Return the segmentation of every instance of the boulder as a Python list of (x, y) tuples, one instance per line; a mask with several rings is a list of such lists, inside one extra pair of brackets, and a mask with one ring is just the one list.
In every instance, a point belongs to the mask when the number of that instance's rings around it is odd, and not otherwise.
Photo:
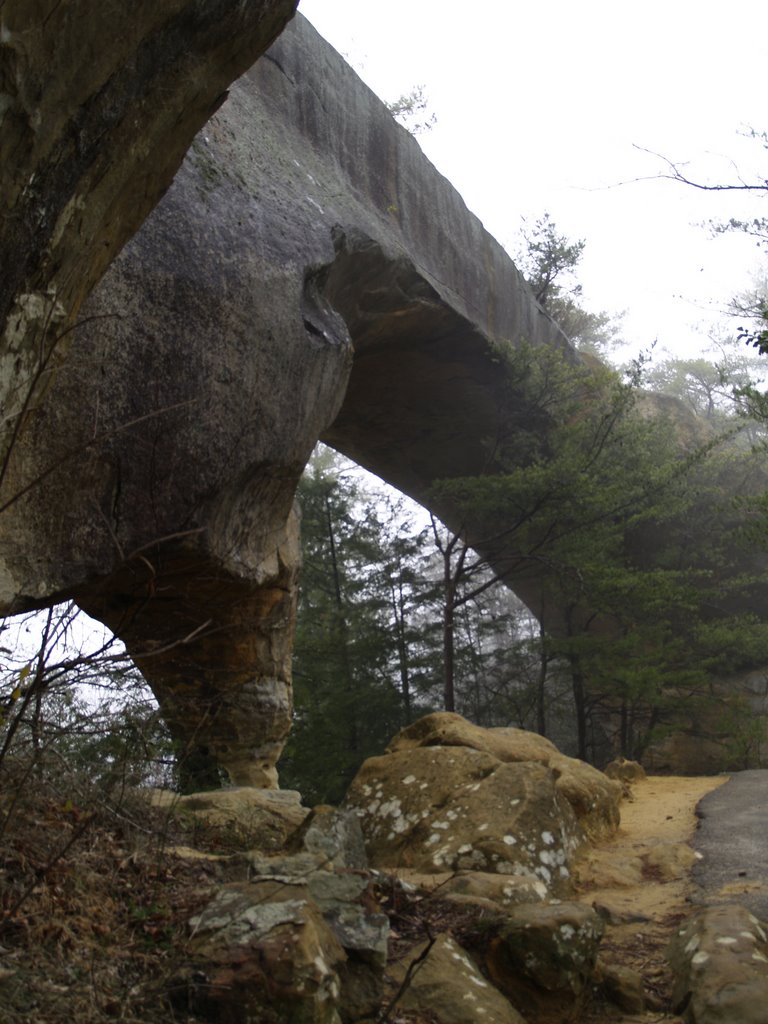
[(695, 913), (680, 930), (670, 946), (668, 957), (674, 975), (673, 1006), (689, 1024), (763, 1024), (768, 1018), (768, 926), (741, 906), (731, 904), (705, 908)]
[(520, 903), (529, 903), (545, 899), (549, 890), (544, 882), (532, 874), (499, 875), (494, 873), (469, 871), (456, 873), (447, 879), (439, 888), (439, 896), (461, 902), (470, 902), (483, 901), (483, 906), (492, 905), (496, 910)]
[(309, 1024), (338, 1024), (341, 988), (338, 970), (346, 960), (343, 948), (304, 888), (274, 881), (225, 886), (201, 913), (191, 919), (190, 953), (195, 965), (173, 983), (173, 1001), (214, 1024), (246, 1024), (253, 1020), (277, 1023), (284, 1020), (300, 1020)]
[(507, 911), (497, 925), (485, 951), (485, 964), (490, 978), (518, 1009), (534, 1018), (540, 1013), (548, 1019), (574, 1019), (590, 993), (594, 983), (599, 946), (604, 930), (603, 922), (593, 909), (580, 903), (564, 902), (548, 904), (529, 904), (513, 907)]
[(191, 920), (191, 966), (174, 980), (174, 1001), (214, 1022), (234, 1022), (295, 1020), (315, 1024), (334, 1024), (375, 1014), (382, 1000), (389, 928), (389, 918), (377, 912), (368, 891), (370, 880), (367, 873), (313, 868), (296, 855), (292, 858), (265, 858), (251, 866), (262, 873), (250, 881), (223, 885), (203, 911)]
[(399, 751), (365, 761), (345, 796), (345, 807), (354, 809), (360, 818), (370, 866), (389, 869), (407, 868), (425, 872), (473, 870), (509, 875), (533, 875), (554, 892), (569, 889), (571, 863), (584, 838), (571, 807), (556, 788), (552, 770), (539, 762), (503, 763), (489, 753), (458, 747), (426, 747)]
[(642, 978), (636, 971), (624, 966), (605, 963), (598, 961), (596, 971), (595, 978), (607, 998), (626, 1013), (637, 1014), (644, 1012), (646, 1001)]
[(275, 852), (284, 848), (289, 839), (308, 817), (309, 809), (301, 805), (301, 797), (297, 791), (260, 789), (251, 787), (235, 787), (183, 796), (163, 790), (152, 791), (151, 800), (154, 805), (168, 809), (168, 813), (182, 824), (192, 825), (193, 829), (215, 838), (217, 845), (242, 850), (257, 848), (265, 853)]
[(644, 768), (639, 762), (621, 757), (610, 762), (604, 769), (604, 774), (610, 778), (622, 782), (638, 782), (646, 779), (646, 773)]
[(406, 960), (389, 968), (397, 983), (402, 985), (409, 967), (411, 971), (407, 982), (395, 1005), (399, 1008), (429, 1013), (435, 1024), (478, 1024), (479, 1020), (487, 1024), (525, 1024), (524, 1018), (513, 1008), (509, 1002), (482, 974), (467, 952), (450, 935), (440, 935), (432, 943), (424, 943), (411, 950)]
[(610, 835), (617, 829), (620, 820), (619, 805), (622, 794), (621, 786), (601, 772), (584, 762), (561, 754), (551, 741), (537, 734), (511, 727), (480, 728), (456, 713), (436, 712), (423, 718), (401, 730), (386, 749), (391, 753), (431, 746), (464, 747), (490, 753), (504, 763), (535, 761), (549, 766), (555, 774), (557, 788), (571, 805), (584, 831), (592, 840)]

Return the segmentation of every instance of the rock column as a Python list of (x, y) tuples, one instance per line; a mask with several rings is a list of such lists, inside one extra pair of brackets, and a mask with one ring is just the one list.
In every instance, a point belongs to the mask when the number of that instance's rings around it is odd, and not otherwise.
[(258, 572), (251, 580), (239, 577), (211, 556), (181, 547), (150, 552), (132, 560), (114, 575), (76, 596), (83, 609), (107, 624), (120, 637), (155, 694), (178, 750), (182, 788), (186, 791), (215, 788), (224, 783), (277, 788), (276, 764), (290, 728), (292, 703), (290, 667), (296, 605), (296, 582), (300, 556), (297, 520), (292, 514), (285, 528), (274, 535)]

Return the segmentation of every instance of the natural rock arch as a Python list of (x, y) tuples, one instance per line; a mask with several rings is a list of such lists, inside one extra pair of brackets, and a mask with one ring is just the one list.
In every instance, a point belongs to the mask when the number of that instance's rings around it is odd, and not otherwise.
[[(198, 135), (170, 191), (92, 294), (68, 355), (57, 362), (46, 392), (29, 414), (10, 461), (5, 493), (17, 497), (1, 515), (4, 547), (0, 573), (0, 601), (10, 612), (39, 607), (69, 596), (121, 636), (156, 694), (172, 731), (186, 750), (190, 782), (214, 784), (223, 766), (234, 783), (270, 786), (290, 721), (290, 659), (299, 553), (293, 499), (298, 478), (319, 436), (416, 498), (426, 499), (434, 479), (494, 469), (492, 440), (532, 414), (509, 374), (504, 354), (521, 344), (555, 347), (576, 363), (578, 356), (533, 298), (509, 258), (373, 94), (303, 19), (297, 18), (269, 52), (233, 87), (228, 101)], [(452, 508), (435, 509), (450, 524)]]

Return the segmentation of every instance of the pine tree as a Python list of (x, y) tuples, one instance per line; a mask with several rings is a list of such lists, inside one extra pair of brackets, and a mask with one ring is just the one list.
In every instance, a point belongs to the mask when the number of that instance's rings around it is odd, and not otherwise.
[(323, 448), (312, 460), (300, 487), (304, 563), (302, 573), (293, 671), (295, 708), (294, 725), (280, 768), (282, 785), (296, 787), (311, 802), (338, 802), (363, 759), (382, 752), (390, 738), (414, 713), (414, 676), (421, 662), (411, 618), (416, 601), (417, 575), (413, 564), (414, 542), (405, 529), (395, 532), (395, 515), (383, 502), (365, 493), (354, 466)]

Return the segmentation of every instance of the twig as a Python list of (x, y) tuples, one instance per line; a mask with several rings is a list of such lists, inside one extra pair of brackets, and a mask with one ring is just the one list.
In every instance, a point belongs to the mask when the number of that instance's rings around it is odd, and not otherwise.
[(45, 877), (55, 864), (65, 856), (91, 825), (95, 816), (93, 813), (84, 818), (61, 849), (52, 854), (41, 870), (36, 873), (36, 877), (29, 883), (16, 900), (4, 914), (3, 918), (0, 922), (0, 931), (8, 924), (26, 900), (38, 886), (41, 877)]
[(414, 959), (409, 965), (404, 978), (393, 998), (387, 1005), (383, 1011), (379, 1019), (379, 1024), (387, 1024), (391, 1019), (391, 1015), (397, 1004), (401, 998), (410, 986), (414, 975), (426, 959), (437, 940), (432, 934), (428, 926), (425, 921), (425, 928), (429, 940), (428, 944), (419, 956)]

